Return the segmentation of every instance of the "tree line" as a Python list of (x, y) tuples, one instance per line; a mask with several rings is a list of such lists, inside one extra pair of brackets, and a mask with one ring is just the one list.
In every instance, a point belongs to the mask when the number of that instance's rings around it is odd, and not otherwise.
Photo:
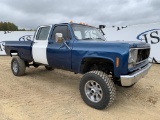
[[(14, 23), (8, 22), (2, 22), (1, 20), (0, 25), (0, 31), (26, 31), (26, 29), (22, 28), (24, 29), (18, 29), (18, 25), (17, 27)], [(32, 29), (29, 31), (34, 31)]]
[(18, 31), (18, 27), (13, 23), (9, 22), (2, 22), (1, 20), (0, 25), (0, 31)]

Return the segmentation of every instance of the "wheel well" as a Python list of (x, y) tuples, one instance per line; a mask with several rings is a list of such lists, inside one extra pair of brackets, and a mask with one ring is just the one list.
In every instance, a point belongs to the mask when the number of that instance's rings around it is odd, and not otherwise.
[(107, 59), (99, 58), (86, 58), (82, 60), (81, 65), (81, 73), (83, 73), (83, 74), (92, 70), (99, 70), (104, 72), (108, 74), (112, 73), (113, 75), (114, 73), (114, 66), (112, 61)]
[[(18, 51), (16, 50), (11, 50), (10, 53), (11, 58), (13, 56), (18, 56), (18, 55)], [(24, 61), (26, 66), (29, 67), (29, 62), (25, 61)], [(17, 54), (13, 55), (12, 53), (17, 53)], [(20, 56), (19, 55), (19, 57), (20, 57)]]

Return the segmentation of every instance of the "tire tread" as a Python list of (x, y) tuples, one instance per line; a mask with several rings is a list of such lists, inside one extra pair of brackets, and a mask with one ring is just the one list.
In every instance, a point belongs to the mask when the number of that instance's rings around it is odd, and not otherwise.
[[(109, 103), (105, 102), (99, 106), (90, 106), (95, 108), (98, 109), (103, 109), (108, 107), (115, 101), (116, 97), (116, 88), (113, 82), (107, 74), (101, 71), (94, 70), (96, 71), (91, 71), (85, 74), (84, 76), (86, 76), (92, 74), (96, 75), (96, 76), (101, 78), (102, 82), (103, 80), (106, 85), (108, 89), (109, 93), (109, 102), (107, 102)], [(80, 93), (82, 88), (81, 84), (83, 84), (81, 82), (83, 82), (83, 80), (80, 81)], [(85, 102), (85, 100), (86, 98), (81, 94), (82, 97)], [(83, 79), (83, 77), (81, 78)]]
[(18, 63), (18, 73), (14, 73), (12, 69), (13, 74), (17, 76), (21, 76), (25, 74), (26, 67), (25, 62), (21, 59), (19, 58), (21, 57), (15, 56), (17, 57), (13, 57), (11, 64), (11, 70), (12, 68), (12, 64), (14, 60), (15, 62), (15, 59)]

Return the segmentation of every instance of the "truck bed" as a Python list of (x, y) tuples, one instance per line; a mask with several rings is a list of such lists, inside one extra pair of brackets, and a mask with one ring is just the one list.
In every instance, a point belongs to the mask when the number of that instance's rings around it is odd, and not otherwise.
[(33, 61), (32, 55), (31, 51), (32, 53), (32, 45), (33, 41), (4, 41), (5, 43), (5, 50), (7, 55), (11, 55), (11, 53), (18, 53), (18, 56), (22, 59), (29, 62)]

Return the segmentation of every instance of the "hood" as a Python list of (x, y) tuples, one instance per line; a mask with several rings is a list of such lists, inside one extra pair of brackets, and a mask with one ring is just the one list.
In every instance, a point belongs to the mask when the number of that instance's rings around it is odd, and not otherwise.
[(123, 43), (131, 45), (130, 46), (130, 48), (141, 48), (150, 47), (150, 44), (144, 42), (138, 41), (114, 41), (118, 43)]
[(108, 41), (98, 40), (100, 39), (96, 40), (98, 39), (92, 40), (94, 39), (91, 39), (87, 40), (81, 40), (88, 43), (90, 43), (105, 44), (105, 43), (108, 44), (106, 43), (111, 44), (115, 44), (116, 45), (121, 44), (125, 44), (129, 46), (131, 48), (149, 48), (150, 46), (150, 44), (144, 42), (138, 41), (124, 41), (120, 40), (112, 41)]

